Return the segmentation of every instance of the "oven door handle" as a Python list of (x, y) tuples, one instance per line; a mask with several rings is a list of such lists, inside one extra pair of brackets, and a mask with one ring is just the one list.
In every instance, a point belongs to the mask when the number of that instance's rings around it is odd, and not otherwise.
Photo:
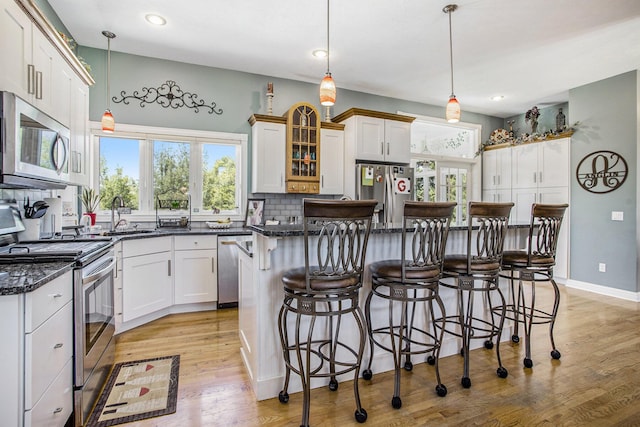
[(86, 277), (82, 280), (83, 285), (97, 281), (109, 274), (113, 271), (115, 264), (115, 257), (110, 259), (110, 263), (104, 268)]

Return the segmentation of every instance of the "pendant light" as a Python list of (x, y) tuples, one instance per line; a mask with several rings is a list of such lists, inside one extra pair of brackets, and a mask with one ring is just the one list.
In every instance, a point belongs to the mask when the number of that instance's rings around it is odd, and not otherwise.
[(115, 121), (110, 109), (110, 79), (111, 57), (111, 51), (110, 46), (111, 40), (117, 36), (113, 33), (105, 30), (101, 32), (108, 39), (107, 64), (106, 94), (107, 102), (107, 107), (101, 119), (102, 131), (108, 133), (113, 133), (115, 129)]
[(459, 122), (461, 113), (459, 103), (454, 93), (453, 61), (452, 44), (451, 13), (457, 10), (458, 6), (455, 4), (451, 4), (443, 7), (443, 12), (448, 14), (449, 20), (449, 28), (450, 50), (451, 83), (451, 94), (448, 102), (446, 108), (446, 112), (445, 116), (447, 121), (450, 123), (455, 123)]
[(321, 82), (319, 91), (320, 101), (321, 105), (326, 107), (326, 115), (325, 120), (330, 122), (329, 108), (335, 104), (336, 96), (336, 85), (331, 75), (329, 66), (330, 62), (329, 37), (329, 12), (330, 0), (327, 0), (327, 49), (326, 53), (327, 63), (327, 70), (325, 76)]

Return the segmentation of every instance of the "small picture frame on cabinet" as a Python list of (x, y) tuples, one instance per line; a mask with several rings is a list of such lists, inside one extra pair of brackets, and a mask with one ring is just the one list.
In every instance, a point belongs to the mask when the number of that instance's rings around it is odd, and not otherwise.
[(245, 226), (256, 225), (262, 225), (263, 223), (265, 199), (248, 199), (245, 214)]

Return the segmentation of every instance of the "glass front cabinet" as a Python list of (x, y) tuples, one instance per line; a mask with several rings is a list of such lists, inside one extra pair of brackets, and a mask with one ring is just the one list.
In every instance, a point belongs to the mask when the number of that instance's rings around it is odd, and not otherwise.
[(287, 113), (286, 150), (286, 193), (301, 193), (318, 194), (320, 187), (320, 115), (314, 106), (306, 103), (297, 103), (292, 106)]

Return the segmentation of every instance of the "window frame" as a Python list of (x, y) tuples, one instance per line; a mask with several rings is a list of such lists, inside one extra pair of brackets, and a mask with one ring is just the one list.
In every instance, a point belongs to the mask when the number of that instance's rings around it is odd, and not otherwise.
[[(140, 141), (140, 170), (139, 185), (140, 211), (126, 216), (132, 220), (137, 221), (156, 221), (156, 215), (153, 194), (153, 141), (186, 142), (192, 144), (190, 151), (190, 177), (194, 177), (194, 171), (198, 171), (195, 176), (202, 176), (202, 149), (194, 150), (193, 147), (205, 144), (221, 144), (236, 145), (240, 147), (240, 157), (235, 166), (240, 169), (237, 173), (236, 190), (238, 207), (234, 214), (224, 210), (218, 214), (208, 211), (192, 212), (192, 221), (208, 221), (227, 217), (233, 220), (242, 220), (248, 194), (248, 135), (241, 133), (218, 132), (123, 124), (118, 124), (114, 133), (106, 133), (102, 131), (100, 122), (91, 122), (90, 124), (90, 143), (91, 151), (90, 162), (92, 166), (90, 172), (90, 187), (98, 191), (99, 187), (100, 137), (128, 138)], [(192, 206), (200, 207), (202, 203), (202, 183), (190, 181), (190, 189)], [(110, 221), (110, 210), (100, 210), (98, 214), (98, 221)]]

